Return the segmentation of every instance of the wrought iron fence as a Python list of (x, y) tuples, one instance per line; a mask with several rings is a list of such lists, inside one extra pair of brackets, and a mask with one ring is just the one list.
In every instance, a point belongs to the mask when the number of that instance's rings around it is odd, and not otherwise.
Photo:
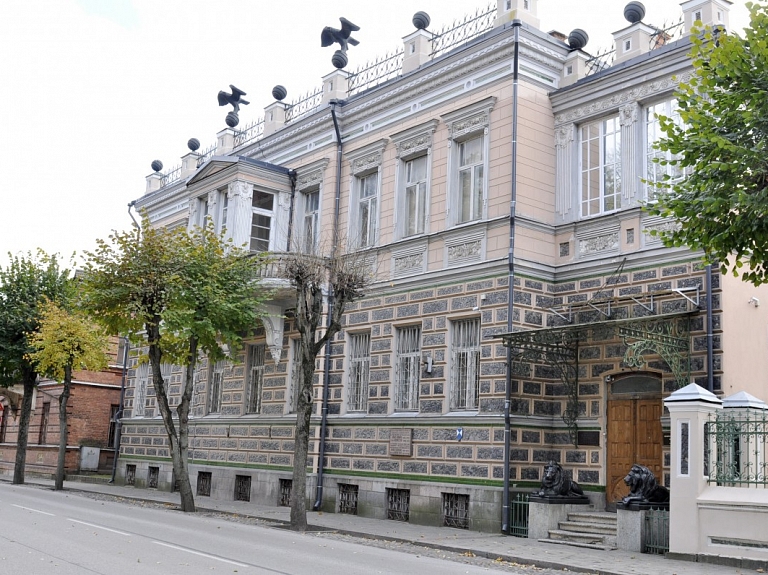
[(291, 503), (292, 483), (292, 479), (285, 479), (281, 478), (279, 481), (279, 500), (278, 502), (279, 506), (290, 507)]
[(663, 555), (669, 551), (669, 510), (660, 509), (647, 510), (645, 516), (645, 543), (643, 553)]
[(403, 47), (365, 64), (353, 72), (348, 79), (348, 92), (349, 96), (359, 93), (395, 77), (401, 75), (404, 52)]
[(299, 97), (299, 99), (291, 103), (286, 110), (285, 117), (286, 123), (297, 120), (313, 111), (320, 106), (322, 100), (323, 88), (321, 87)]
[(180, 179), (181, 175), (181, 165), (178, 165), (164, 173), (161, 182), (161, 187), (167, 186), (175, 182)]
[(253, 141), (260, 139), (263, 134), (264, 122), (264, 118), (260, 118), (243, 127), (243, 129), (235, 132), (234, 141), (234, 147), (237, 148)]
[(198, 168), (214, 155), (217, 147), (217, 143), (215, 143), (209, 147), (201, 152), (198, 158), (197, 163)]
[(615, 49), (600, 51), (594, 56), (586, 60), (585, 64), (586, 68), (585, 76), (586, 74), (588, 76), (599, 72), (611, 66), (612, 66), (615, 56)]
[(705, 426), (705, 436), (704, 471), (709, 483), (724, 486), (765, 488), (768, 483), (768, 415), (766, 411), (749, 409), (737, 410), (725, 409), (712, 416)]
[(436, 57), (463, 43), (470, 41), (492, 28), (497, 14), (497, 3), (493, 2), (484, 8), (479, 8), (473, 13), (468, 14), (462, 19), (445, 26), (433, 35), (431, 57)]
[(445, 526), (465, 529), (469, 529), (469, 495), (452, 493), (442, 493), (443, 513), (443, 521)]
[(339, 492), (339, 513), (357, 515), (357, 510), (359, 489), (359, 485), (347, 484), (338, 484)]
[(387, 519), (407, 522), (409, 518), (410, 490), (406, 489), (401, 489), (387, 488)]
[(517, 537), (528, 538), (529, 511), (529, 493), (516, 493), (510, 502), (510, 519), (509, 534)]

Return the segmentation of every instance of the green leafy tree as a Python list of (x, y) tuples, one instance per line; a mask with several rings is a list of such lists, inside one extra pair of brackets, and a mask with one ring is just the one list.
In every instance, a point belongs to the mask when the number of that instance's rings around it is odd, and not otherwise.
[(687, 174), (682, 180), (666, 179), (657, 183), (658, 200), (645, 207), (649, 213), (673, 218), (680, 224), (677, 228), (660, 234), (667, 245), (702, 249), (708, 262), (719, 263), (723, 274), (729, 271), (756, 285), (768, 282), (768, 100), (768, 41), (768, 5), (747, 3), (752, 20), (743, 37), (710, 28), (691, 34), (693, 71), (691, 79), (680, 86), (676, 94), (681, 122), (668, 117), (659, 117), (664, 137), (656, 146), (671, 159), (660, 159), (660, 163), (673, 165), (676, 172)]
[[(213, 362), (226, 356), (225, 349), (232, 355), (240, 348), (243, 334), (254, 327), (260, 314), (259, 305), (269, 292), (259, 287), (258, 280), (265, 261), (261, 256), (250, 254), (225, 241), (209, 228), (190, 234), (185, 230), (152, 228), (145, 218), (141, 231), (137, 228), (110, 236), (108, 241), (99, 240), (96, 251), (87, 254), (83, 285), (84, 305), (110, 333), (123, 333), (146, 346), (158, 408), (166, 430), (175, 477), (178, 481), (182, 510), (192, 512), (195, 508), (188, 470), (188, 425), (194, 385), (194, 373), (199, 353), (205, 353)], [(161, 367), (164, 362), (187, 366), (180, 400), (175, 409), (171, 409)]]
[(55, 486), (56, 490), (63, 490), (65, 457), (68, 437), (67, 420), (67, 406), (71, 391), (72, 373), (76, 369), (99, 370), (105, 368), (107, 364), (106, 348), (108, 339), (107, 334), (92, 323), (80, 312), (74, 311), (70, 312), (52, 302), (48, 301), (42, 306), (38, 331), (28, 334), (29, 343), (34, 350), (29, 356), (31, 361), (35, 364), (39, 373), (63, 383), (62, 392), (59, 396), (59, 425), (60, 433)]
[[(296, 410), (297, 414), (295, 434), (290, 524), (292, 529), (303, 532), (307, 529), (306, 506), (306, 480), (310, 425), (312, 413), (313, 385), (317, 356), (341, 329), (341, 320), (347, 305), (362, 297), (372, 277), (364, 261), (356, 254), (350, 254), (325, 258), (299, 251), (283, 256), (282, 275), (294, 286), (296, 297), (295, 322), (300, 335), (300, 385)], [(325, 292), (331, 295), (326, 302)]]
[(37, 367), (28, 354), (34, 351), (30, 343), (30, 334), (34, 334), (39, 329), (43, 305), (46, 300), (57, 302), (66, 299), (70, 288), (68, 270), (62, 269), (57, 256), (38, 251), (36, 255), (30, 254), (13, 256), (9, 253), (9, 264), (4, 268), (0, 268), (0, 387), (8, 387), (18, 384), (23, 386), (16, 455), (12, 483), (24, 484), (27, 446), (33, 396), (38, 376)]

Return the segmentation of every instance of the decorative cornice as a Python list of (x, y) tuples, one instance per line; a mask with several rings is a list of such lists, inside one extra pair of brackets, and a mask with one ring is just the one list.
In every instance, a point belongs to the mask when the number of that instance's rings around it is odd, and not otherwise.
[(306, 166), (297, 169), (298, 177), (297, 175), (296, 186), (297, 191), (301, 191), (318, 186), (322, 183), (324, 171), (329, 162), (329, 158), (322, 158), (324, 159), (312, 163)]
[(350, 163), (352, 174), (357, 175), (381, 166), (383, 159), (383, 152), (389, 140), (385, 138), (353, 151), (347, 153), (347, 159)]

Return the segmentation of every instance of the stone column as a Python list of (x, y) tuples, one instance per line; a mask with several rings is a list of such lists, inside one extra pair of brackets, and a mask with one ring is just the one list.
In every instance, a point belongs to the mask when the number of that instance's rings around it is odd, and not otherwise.
[(689, 555), (697, 555), (699, 548), (699, 516), (697, 499), (707, 486), (704, 465), (705, 438), (704, 433), (705, 425), (722, 406), (722, 401), (713, 394), (696, 384), (692, 383), (672, 394), (663, 401), (670, 413), (671, 442), (670, 497), (670, 553)]
[(640, 181), (637, 168), (639, 157), (645, 158), (645, 154), (640, 150), (640, 156), (637, 155), (639, 136), (638, 129), (642, 124), (637, 121), (640, 115), (640, 107), (637, 102), (633, 102), (619, 108), (619, 114), (621, 129), (621, 150), (622, 182), (622, 194), (623, 198), (622, 207), (628, 207), (630, 201), (634, 198), (639, 198), (638, 189)]
[(228, 196), (228, 218), (226, 234), (227, 239), (231, 238), (236, 246), (244, 246), (247, 250), (250, 243), (250, 239), (252, 216), (253, 185), (243, 181), (237, 180), (228, 184), (227, 194)]
[(573, 156), (574, 156), (573, 144), (575, 129), (575, 124), (569, 124), (555, 129), (556, 163), (556, 193), (555, 198), (556, 212), (564, 218), (572, 209)]

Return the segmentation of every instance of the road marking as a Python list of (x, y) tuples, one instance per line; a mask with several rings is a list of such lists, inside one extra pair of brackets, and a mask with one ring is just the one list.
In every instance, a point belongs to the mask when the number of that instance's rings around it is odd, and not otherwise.
[(242, 567), (249, 567), (250, 565), (226, 559), (217, 556), (196, 551), (183, 547), (157, 541), (151, 541), (154, 543), (163, 546), (190, 553), (196, 555), (220, 561), (234, 565)]
[(55, 516), (54, 514), (35, 509), (15, 504), (12, 504), (12, 506), (29, 511), (38, 513), (50, 516)]
[(67, 518), (67, 520), (72, 522), (77, 523), (91, 527), (104, 530), (121, 535), (126, 536), (130, 536), (131, 534), (113, 529), (103, 526), (82, 521), (71, 518)]

